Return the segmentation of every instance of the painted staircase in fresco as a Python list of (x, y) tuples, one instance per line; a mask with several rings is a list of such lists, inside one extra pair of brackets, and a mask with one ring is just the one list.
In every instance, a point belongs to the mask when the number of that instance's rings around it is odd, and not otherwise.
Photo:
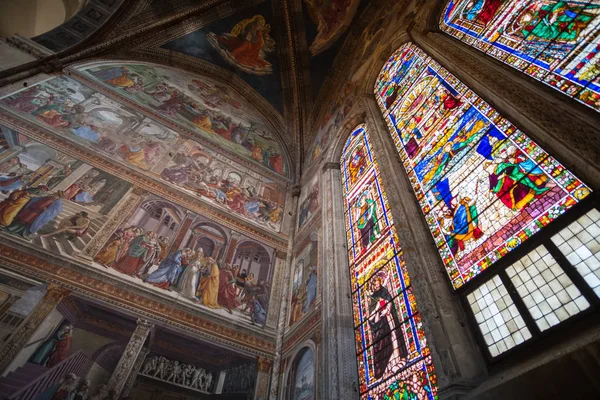
[(28, 362), (23, 366), (12, 372), (5, 377), (0, 378), (0, 400), (31, 400), (40, 398), (51, 397), (49, 390), (60, 382), (65, 375), (69, 373), (73, 373), (78, 377), (86, 377), (93, 361), (82, 351), (78, 351), (52, 368), (37, 365)]
[[(88, 212), (91, 223), (86, 233), (82, 236), (69, 239), (65, 233), (50, 237), (42, 237), (38, 235), (32, 235), (32, 243), (45, 249), (63, 255), (73, 257), (75, 253), (81, 251), (107, 221), (109, 217), (91, 211), (84, 206), (78, 204), (70, 201), (63, 201), (63, 209), (57, 218), (43, 227), (39, 233), (43, 234), (51, 232), (57, 229), (62, 220), (66, 218), (70, 218), (77, 213), (81, 211)], [(7, 198), (7, 194), (0, 193), (0, 202)]]
[(5, 377), (0, 378), (0, 399), (4, 400), (14, 393), (31, 383), (48, 370), (46, 367), (30, 363), (26, 363), (25, 365), (10, 373)]

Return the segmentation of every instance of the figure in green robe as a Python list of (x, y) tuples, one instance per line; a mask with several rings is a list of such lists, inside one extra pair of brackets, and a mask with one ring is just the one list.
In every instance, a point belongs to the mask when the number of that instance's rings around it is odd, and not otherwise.
[(589, 6), (583, 7), (570, 5), (566, 2), (562, 1), (558, 1), (553, 4), (544, 5), (538, 9), (533, 9), (525, 13), (521, 18), (520, 22), (523, 36), (530, 41), (536, 38), (548, 41), (557, 40), (564, 42), (576, 42), (580, 34), (590, 23), (596, 16), (587, 12), (590, 8)]
[(360, 233), (360, 240), (362, 245), (361, 254), (365, 251), (371, 243), (373, 243), (381, 234), (378, 222), (377, 209), (377, 205), (375, 201), (371, 199), (368, 191), (365, 191), (359, 198), (357, 203), (358, 213), (357, 223)]

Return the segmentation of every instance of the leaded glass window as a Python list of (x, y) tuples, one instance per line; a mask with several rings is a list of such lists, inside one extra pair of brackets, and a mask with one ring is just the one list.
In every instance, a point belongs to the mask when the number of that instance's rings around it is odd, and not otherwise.
[(531, 0), (510, 1), (504, 0), (449, 0), (440, 21), (440, 26), (443, 31), (473, 47), (513, 67), (598, 111), (600, 107), (600, 6), (600, 0), (581, 1)]
[(376, 96), (401, 158), (449, 276), (455, 288), (460, 287), (519, 246), (570, 208), (588, 196), (592, 191), (575, 176), (467, 87), (413, 44), (405, 44), (393, 54), (383, 68), (375, 88)]
[(361, 399), (405, 398), (410, 399), (437, 399), (437, 390), (434, 369), (424, 333), (420, 316), (405, 265), (376, 158), (371, 147), (366, 126), (361, 125), (352, 132), (345, 146), (341, 160), (343, 193), (347, 232), (348, 251), (352, 288), (352, 296)]

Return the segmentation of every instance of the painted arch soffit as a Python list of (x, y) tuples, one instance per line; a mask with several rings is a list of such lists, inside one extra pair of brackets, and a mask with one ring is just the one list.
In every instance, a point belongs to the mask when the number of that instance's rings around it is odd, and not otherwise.
[[(184, 132), (246, 166), (250, 166), (262, 175), (288, 181), (292, 170), (289, 150), (285, 143), (285, 127), (282, 120), (260, 107), (261, 97), (255, 94), (234, 76), (221, 75), (212, 68), (190, 71), (194, 67), (184, 63), (173, 67), (154, 62), (130, 60), (97, 60), (71, 65), (68, 69), (76, 72), (79, 77), (103, 92), (109, 92), (133, 105), (152, 118), (160, 121), (180, 132)], [(167, 63), (169, 57), (143, 52), (142, 58)]]

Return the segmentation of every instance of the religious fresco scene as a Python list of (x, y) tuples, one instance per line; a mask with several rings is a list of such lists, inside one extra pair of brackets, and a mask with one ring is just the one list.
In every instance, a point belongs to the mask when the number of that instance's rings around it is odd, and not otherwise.
[(155, 177), (206, 201), (215, 206), (232, 212), (269, 230), (280, 231), (285, 197), (283, 186), (233, 162), (228, 158), (204, 147), (194, 141), (184, 139), (174, 131), (107, 97), (71, 78), (60, 76), (1, 100), (0, 104), (76, 143), (132, 168), (152, 172)]
[(271, 1), (267, 0), (257, 5), (211, 24), (186, 35), (163, 44), (162, 48), (185, 54), (208, 62), (235, 73), (252, 87), (278, 111), (283, 112), (283, 103), (281, 77), (281, 69), (278, 58), (276, 31), (282, 28), (276, 24), (272, 9)]
[(171, 202), (152, 196), (145, 199), (110, 237), (104, 246), (94, 258), (94, 265), (110, 271), (123, 279), (156, 290), (181, 302), (196, 306), (227, 318), (259, 325), (265, 325), (269, 304), (274, 264), (274, 250), (201, 216), (194, 214)]
[(131, 187), (129, 183), (33, 140), (6, 127), (0, 126), (1, 137), (0, 166), (0, 231), (26, 240), (44, 249), (68, 256), (72, 256), (83, 249), (106, 222), (120, 199), (127, 194)]
[(182, 125), (193, 132), (197, 132), (203, 137), (224, 147), (233, 153), (285, 176), (288, 168), (285, 155), (275, 133), (261, 114), (240, 95), (233, 90), (215, 81), (205, 78), (194, 79), (188, 75), (183, 75), (171, 69), (141, 64), (120, 64), (84, 67), (85, 75), (109, 87), (118, 93), (143, 105), (162, 116)]
[(301, 319), (305, 315), (311, 311), (319, 296), (318, 290), (319, 284), (319, 231), (316, 229), (309, 233), (307, 237), (302, 241), (297, 251), (297, 255), (294, 259), (291, 283), (291, 294), (289, 326), (292, 326)]
[(305, 186), (302, 192), (299, 200), (298, 223), (298, 231), (300, 231), (312, 218), (318, 211), (320, 206), (320, 197), (321, 197), (319, 176), (315, 175)]
[(600, 399), (598, 350), (600, 339), (600, 95), (600, 0), (234, 0), (1, 0), (0, 5), (0, 400), (471, 400)]

